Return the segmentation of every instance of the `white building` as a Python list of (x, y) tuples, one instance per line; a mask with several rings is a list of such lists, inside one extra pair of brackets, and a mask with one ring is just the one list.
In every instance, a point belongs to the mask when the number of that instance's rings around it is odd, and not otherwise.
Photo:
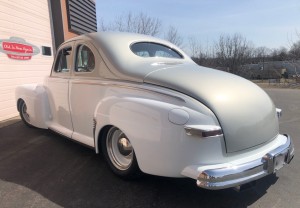
[[(65, 40), (82, 33), (96, 31), (96, 17), (95, 2), (90, 0), (82, 0), (80, 1), (72, 0), (0, 0), (0, 122), (18, 115), (14, 93), (16, 86), (29, 83), (42, 83), (45, 76), (49, 75), (53, 60), (53, 55), (57, 47)], [(86, 12), (90, 15), (80, 15)]]

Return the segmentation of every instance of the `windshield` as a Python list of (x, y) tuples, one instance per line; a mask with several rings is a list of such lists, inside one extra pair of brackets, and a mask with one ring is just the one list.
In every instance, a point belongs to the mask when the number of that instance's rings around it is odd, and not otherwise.
[(160, 44), (148, 42), (139, 42), (131, 45), (131, 51), (135, 54), (141, 57), (158, 57), (173, 58), (182, 59), (183, 57), (182, 55), (173, 49), (167, 46)]

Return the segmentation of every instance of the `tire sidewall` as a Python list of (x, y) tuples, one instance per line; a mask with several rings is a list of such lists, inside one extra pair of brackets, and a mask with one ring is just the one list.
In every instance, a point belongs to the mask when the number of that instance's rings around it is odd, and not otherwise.
[(101, 149), (104, 156), (109, 167), (112, 171), (115, 174), (125, 179), (131, 179), (136, 178), (140, 176), (141, 172), (138, 165), (134, 150), (133, 151), (133, 158), (131, 163), (129, 167), (125, 170), (118, 169), (113, 163), (110, 158), (109, 155), (107, 147), (107, 139), (108, 133), (111, 128), (115, 128), (117, 127), (112, 127), (108, 129), (107, 130), (101, 139)]
[(26, 106), (27, 107), (26, 103), (23, 101), (21, 101), (19, 109), (19, 113), (22, 120), (28, 127), (33, 127), (24, 117), (23, 112), (23, 108)]

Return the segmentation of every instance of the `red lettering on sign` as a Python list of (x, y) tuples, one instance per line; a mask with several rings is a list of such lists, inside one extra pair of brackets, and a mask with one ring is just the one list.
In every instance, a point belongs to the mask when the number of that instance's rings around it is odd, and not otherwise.
[(18, 43), (4, 42), (2, 42), (3, 49), (6, 51), (8, 51), (20, 53), (29, 53), (29, 54), (33, 53), (33, 48), (32, 46)]
[(21, 60), (30, 60), (31, 58), (31, 56), (23, 56), (17, 55), (7, 54), (8, 57), (12, 59)]

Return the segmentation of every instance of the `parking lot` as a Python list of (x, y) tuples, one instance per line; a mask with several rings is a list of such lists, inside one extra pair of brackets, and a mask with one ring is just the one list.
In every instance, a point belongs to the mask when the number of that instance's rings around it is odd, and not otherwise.
[(125, 181), (112, 174), (106, 165), (101, 155), (96, 155), (94, 151), (69, 140), (50, 131), (33, 128), (29, 128), (20, 122), (5, 126), (0, 129), (0, 207), (121, 207), (168, 207), (172, 208), (181, 207), (296, 207), (300, 207), (299, 189), (300, 185), (300, 174), (299, 155), (300, 144), (299, 140), (300, 134), (300, 90), (284, 89), (268, 89), (267, 92), (271, 97), (277, 107), (283, 109), (283, 116), (280, 120), (280, 132), (290, 134), (294, 141), (296, 154), (291, 164), (277, 173), (258, 181), (257, 186), (244, 192), (237, 192), (231, 189), (216, 191), (211, 191), (197, 188), (194, 180), (188, 179), (181, 179), (147, 176), (135, 181)]

